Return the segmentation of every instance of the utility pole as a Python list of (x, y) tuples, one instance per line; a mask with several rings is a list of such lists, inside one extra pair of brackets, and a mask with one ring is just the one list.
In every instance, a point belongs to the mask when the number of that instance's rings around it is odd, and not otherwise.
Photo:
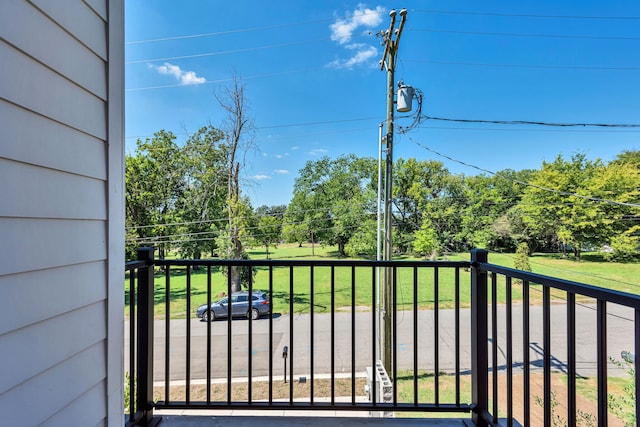
[[(393, 166), (393, 143), (394, 125), (395, 65), (398, 48), (407, 13), (406, 9), (400, 10), (401, 22), (396, 30), (396, 10), (391, 10), (389, 14), (391, 19), (389, 29), (382, 32), (385, 48), (379, 69), (387, 71), (387, 108), (386, 131), (384, 142), (386, 146), (385, 175), (384, 220), (384, 247), (383, 260), (388, 261), (392, 260), (392, 188)], [(391, 315), (393, 298), (392, 285), (392, 268), (386, 267), (384, 271), (383, 294), (383, 316), (382, 323), (383, 333), (382, 348), (383, 364), (388, 373), (392, 373), (392, 348), (393, 344)]]

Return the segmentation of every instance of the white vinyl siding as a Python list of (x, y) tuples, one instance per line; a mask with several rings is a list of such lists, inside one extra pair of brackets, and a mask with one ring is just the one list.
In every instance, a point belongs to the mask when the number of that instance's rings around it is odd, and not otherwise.
[(124, 245), (123, 166), (124, 150), (123, 75), (124, 29), (123, 0), (1, 0), (0, 5), (0, 193), (0, 359), (0, 425), (122, 425), (122, 370)]

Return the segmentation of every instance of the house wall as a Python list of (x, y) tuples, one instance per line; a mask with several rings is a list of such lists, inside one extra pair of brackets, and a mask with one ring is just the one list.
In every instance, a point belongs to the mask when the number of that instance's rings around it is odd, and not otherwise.
[(122, 425), (123, 333), (124, 198), (123, 193), (124, 130), (123, 97), (124, 17), (123, 0), (1, 0), (0, 5), (0, 425)]

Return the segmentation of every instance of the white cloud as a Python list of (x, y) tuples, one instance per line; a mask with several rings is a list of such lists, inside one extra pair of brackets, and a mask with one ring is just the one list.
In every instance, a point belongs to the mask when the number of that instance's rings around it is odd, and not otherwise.
[(347, 13), (347, 17), (343, 19), (339, 19), (334, 23), (330, 25), (331, 33), (331, 39), (340, 44), (345, 44), (350, 41), (355, 31), (360, 27), (369, 28), (375, 27), (381, 24), (383, 19), (383, 13), (385, 10), (382, 6), (378, 6), (374, 9), (369, 9), (363, 4), (359, 4), (353, 12)]
[(309, 152), (309, 154), (313, 156), (317, 156), (322, 155), (328, 153), (328, 150), (324, 149), (314, 149)]
[(267, 175), (254, 175), (252, 178), (256, 180), (260, 180), (271, 179), (271, 176)]
[[(348, 59), (337, 59), (326, 65), (329, 67), (350, 69), (357, 65), (370, 63), (372, 58), (378, 55), (378, 49), (374, 46), (363, 43), (358, 43), (352, 42), (355, 33), (359, 28), (370, 29), (380, 25), (383, 20), (383, 14), (386, 9), (381, 6), (377, 6), (373, 9), (368, 8), (363, 4), (359, 4), (353, 12), (348, 12), (346, 18), (340, 18), (330, 25), (331, 35), (331, 40), (335, 41), (339, 45), (353, 52)], [(371, 34), (371, 31), (366, 31), (365, 34)]]
[(179, 81), (181, 85), (201, 84), (206, 82), (206, 79), (204, 77), (200, 77), (193, 71), (186, 71), (182, 70), (179, 66), (171, 64), (167, 62), (162, 65), (156, 66), (149, 63), (149, 68), (154, 69), (160, 73), (160, 74), (173, 76)]
[(372, 58), (378, 55), (378, 50), (373, 46), (369, 46), (361, 44), (353, 45), (347, 46), (347, 48), (356, 50), (356, 53), (348, 59), (339, 59), (335, 60), (328, 64), (329, 67), (338, 68), (345, 68), (349, 69), (354, 67), (354, 66), (367, 63)]
[(284, 175), (289, 173), (289, 171), (285, 169), (277, 169), (273, 171), (275, 172), (273, 173)]
[(301, 147), (295, 146), (291, 147), (291, 150), (297, 150)]
[(275, 154), (274, 157), (280, 159), (284, 157), (283, 155), (279, 154)]

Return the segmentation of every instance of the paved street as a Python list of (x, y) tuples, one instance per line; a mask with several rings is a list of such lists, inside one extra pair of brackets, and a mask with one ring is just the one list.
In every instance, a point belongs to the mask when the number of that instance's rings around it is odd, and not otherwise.
[[(331, 315), (316, 313), (311, 336), (311, 316), (307, 314), (281, 315), (275, 313), (272, 319), (273, 339), (269, 344), (269, 318), (263, 318), (252, 322), (251, 370), (254, 377), (269, 375), (269, 352), (273, 354), (273, 376), (277, 379), (283, 377), (284, 363), (282, 352), (284, 345), (288, 346), (287, 373), (291, 374), (292, 364), (294, 377), (314, 373), (318, 375), (331, 373)], [(434, 311), (424, 310), (418, 312), (418, 343), (413, 343), (413, 312), (398, 312), (398, 336), (397, 343), (398, 369), (413, 369), (413, 352), (417, 351), (419, 369), (432, 370), (434, 366)], [(577, 367), (579, 375), (594, 376), (596, 372), (596, 313), (594, 307), (578, 305), (577, 310)], [(633, 351), (633, 310), (609, 304), (608, 309), (608, 354), (620, 360), (620, 351)], [(333, 371), (337, 374), (350, 374), (352, 370), (351, 312), (337, 312), (334, 319)], [(184, 380), (187, 371), (186, 342), (186, 320), (171, 320), (170, 324), (169, 343), (170, 380)], [(362, 374), (372, 362), (372, 312), (357, 312), (355, 318), (355, 331), (354, 346), (356, 374)], [(249, 320), (236, 319), (231, 322), (232, 331), (231, 362), (232, 377), (247, 377), (249, 365)], [(439, 310), (439, 370), (450, 372), (454, 370), (455, 354), (455, 322), (453, 310)], [(190, 377), (194, 380), (206, 378), (207, 323), (196, 319), (190, 319), (191, 334)], [(551, 306), (552, 325), (551, 340), (552, 363), (557, 370), (564, 370), (566, 361), (566, 307), (560, 304)], [(211, 362), (213, 378), (226, 378), (228, 362), (227, 345), (227, 320), (219, 320), (211, 323)], [(533, 369), (542, 366), (542, 307), (531, 307), (531, 335), (529, 349)], [(155, 321), (154, 378), (157, 382), (165, 377), (165, 321)], [(460, 355), (462, 372), (470, 371), (470, 309), (462, 309), (460, 313)], [(521, 366), (523, 350), (522, 337), (522, 307), (518, 305), (513, 307), (514, 349), (513, 359), (515, 369)], [(503, 370), (506, 362), (505, 308), (501, 305), (498, 309), (498, 366)], [(611, 363), (609, 375), (623, 375)], [(293, 340), (290, 336), (291, 322), (293, 322)], [(128, 367), (128, 348), (124, 364)]]

